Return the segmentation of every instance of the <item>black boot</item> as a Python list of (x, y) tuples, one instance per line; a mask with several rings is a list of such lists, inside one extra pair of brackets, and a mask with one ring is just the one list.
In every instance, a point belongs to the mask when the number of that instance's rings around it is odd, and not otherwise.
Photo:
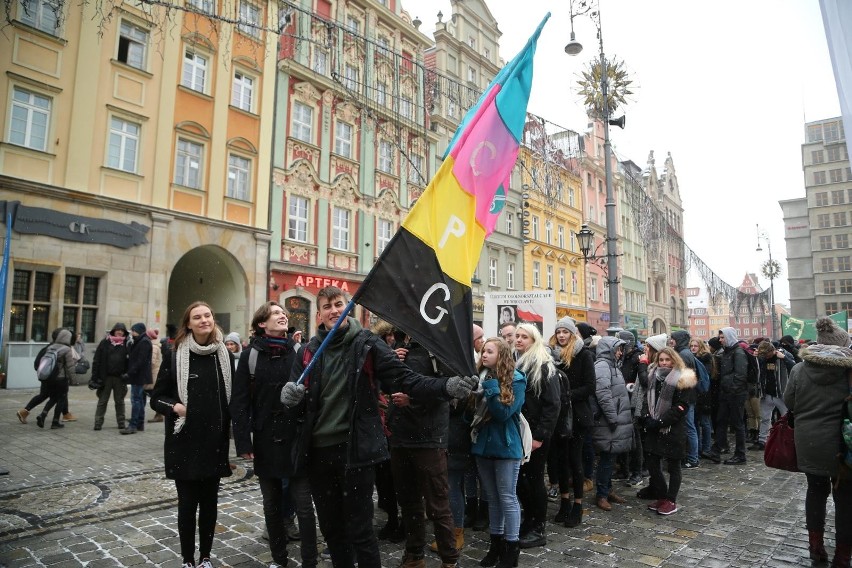
[(489, 517), (488, 502), (480, 500), (478, 506), (476, 517), (472, 528), (477, 531), (483, 531), (489, 529)]
[(498, 563), (496, 568), (513, 568), (518, 566), (518, 562), (520, 551), (520, 546), (519, 541), (505, 542), (505, 550)]
[(502, 533), (501, 535), (490, 534), (490, 545), (487, 554), (479, 563), (481, 567), (491, 567), (495, 566), (504, 553), (505, 543)]
[(42, 413), (37, 416), (36, 422), (37, 421), (38, 428), (44, 428), (45, 419), (46, 419), (46, 413)]
[(554, 522), (559, 523), (564, 523), (568, 517), (571, 510), (572, 504), (573, 501), (571, 499), (561, 498), (560, 502), (560, 506), (558, 511), (553, 520)]
[(463, 527), (466, 528), (472, 528), (476, 518), (477, 510), (477, 506), (478, 500), (475, 498), (465, 498), (465, 513)]
[(545, 523), (541, 522), (535, 524), (531, 530), (523, 537), (519, 541), (520, 548), (529, 548), (546, 546)]
[(564, 525), (569, 528), (574, 528), (582, 523), (583, 509), (583, 504), (574, 502), (572, 506), (570, 513), (565, 521)]

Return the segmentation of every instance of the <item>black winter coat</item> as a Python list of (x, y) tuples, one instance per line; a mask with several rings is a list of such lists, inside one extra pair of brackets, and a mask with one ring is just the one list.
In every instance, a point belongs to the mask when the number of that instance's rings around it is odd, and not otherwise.
[(562, 365), (560, 367), (568, 377), (571, 388), (571, 398), (573, 410), (573, 427), (575, 433), (583, 432), (592, 426), (593, 420), (591, 407), (589, 403), (589, 397), (594, 395), (596, 386), (596, 380), (594, 366), (594, 355), (588, 348), (584, 347), (573, 358), (571, 364), (567, 369)]
[(747, 396), (749, 391), (749, 386), (747, 382), (748, 366), (747, 354), (739, 344), (733, 347), (724, 347), (720, 362), (720, 395), (743, 395)]
[(540, 370), (542, 376), (540, 393), (536, 395), (531, 388), (529, 380), (527, 381), (525, 399), (522, 410), (524, 416), (529, 424), (533, 439), (543, 442), (551, 437), (555, 430), (561, 407), (561, 391), (559, 377), (555, 371), (548, 376), (547, 371), (548, 367), (545, 363)]
[(152, 345), (150, 339), (147, 335), (142, 334), (135, 339), (129, 350), (126, 375), (128, 376), (125, 384), (140, 386), (153, 383), (151, 363), (152, 357)]
[[(692, 369), (686, 368), (682, 370), (673, 394), (671, 407), (660, 419), (663, 425), (658, 429), (646, 430), (643, 442), (643, 451), (665, 458), (683, 460), (686, 456), (686, 429), (685, 418), (689, 405), (695, 402), (695, 387), (697, 383), (697, 377)], [(649, 374), (649, 388), (655, 388), (658, 398), (664, 383), (657, 380), (652, 370)], [(649, 416), (647, 395), (643, 402), (642, 417)], [(667, 426), (669, 431), (664, 431)]]
[[(387, 427), (391, 434), (389, 440), (391, 447), (402, 448), (448, 448), (449, 406), (447, 401), (442, 399), (422, 400), (411, 398), (411, 403), (405, 407), (398, 407), (392, 403), (388, 405), (387, 418)], [(403, 363), (412, 370), (425, 376), (436, 377), (448, 375), (452, 373), (430, 355), (428, 350), (417, 343), (411, 343), (408, 348), (408, 352)]]
[(117, 346), (112, 345), (109, 339), (106, 338), (101, 341), (96, 349), (92, 362), (92, 379), (99, 380), (102, 384), (107, 376), (120, 377), (127, 371), (128, 359), (128, 351), (126, 346), (126, 342)]
[(700, 414), (712, 414), (712, 401), (713, 383), (717, 381), (713, 377), (714, 356), (709, 353), (704, 353), (703, 355), (696, 357), (704, 365), (711, 377), (711, 390), (704, 393), (698, 393), (697, 387), (695, 391), (696, 395), (696, 412)]
[[(386, 343), (368, 330), (360, 330), (348, 347), (346, 380), (348, 385), (350, 426), (346, 462), (347, 467), (360, 467), (377, 464), (390, 458), (379, 409), (379, 390), (389, 393), (403, 392), (415, 398), (449, 400), (445, 389), (446, 379), (429, 377), (416, 373), (404, 365)], [(301, 403), (291, 410), (294, 418), (293, 445), (291, 471), (294, 475), (302, 474), (309, 460), (314, 422), (319, 409), (323, 382), (329, 379), (323, 375), (322, 359), (315, 364), (305, 381), (307, 392)], [(319, 338), (315, 337), (299, 349), (290, 374), (290, 382), (297, 381), (311, 356), (304, 354), (305, 350), (315, 353), (320, 344)], [(349, 325), (359, 325), (356, 319), (349, 317)]]
[(467, 470), (471, 465), (471, 440), (470, 436), (472, 415), (473, 410), (468, 408), (467, 399), (449, 402), (448, 455), (448, 470)]
[[(258, 336), (252, 342), (251, 346), (241, 352), (233, 378), (230, 411), (232, 417), (235, 448), (238, 455), (254, 453), (253, 463), (256, 474), (262, 478), (285, 478), (291, 462), (286, 445), (288, 422), (288, 413), (280, 399), (282, 387), (288, 381), (296, 355), (293, 341), (288, 338), (282, 346), (268, 342), (266, 336)], [(253, 382), (251, 378), (249, 361), (252, 349), (258, 351)]]
[[(207, 356), (190, 353), (187, 393), (188, 404), (186, 421), (181, 431), (175, 435), (174, 428), (177, 416), (172, 410), (175, 404), (180, 402), (176, 374), (171, 370), (176, 358), (171, 355), (163, 359), (156, 383), (151, 393), (151, 408), (165, 416), (164, 460), (166, 477), (170, 479), (195, 480), (231, 476), (231, 469), (228, 462), (230, 425), (231, 421), (223, 377), (215, 353)], [(229, 353), (229, 364), (233, 367), (232, 357)]]

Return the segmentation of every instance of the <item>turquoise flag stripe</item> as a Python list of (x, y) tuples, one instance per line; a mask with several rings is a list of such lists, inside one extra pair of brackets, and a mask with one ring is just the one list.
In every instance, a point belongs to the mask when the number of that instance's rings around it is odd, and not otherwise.
[[(484, 91), (477, 103), (469, 109), (459, 126), (443, 157), (445, 160), (459, 137), (467, 128), (468, 124), (478, 112), (480, 107), (495, 87), (502, 85), (503, 90), (509, 87), (509, 94), (502, 96), (503, 103), (498, 93), (498, 109), (508, 129), (520, 144), (532, 78), (532, 61), (538, 38), (545, 24), (552, 15), (549, 11), (542, 20), (522, 50), (501, 70)], [(523, 64), (521, 77), (516, 77), (516, 70)], [(526, 81), (525, 87), (516, 82), (521, 80)]]

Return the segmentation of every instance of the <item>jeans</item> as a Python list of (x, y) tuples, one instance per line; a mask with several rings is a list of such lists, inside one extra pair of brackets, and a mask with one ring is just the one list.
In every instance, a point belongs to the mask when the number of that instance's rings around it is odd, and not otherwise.
[(611, 487), (614, 459), (614, 454), (602, 450), (599, 455), (596, 477), (596, 498), (608, 498), (611, 491)]
[(721, 449), (728, 446), (728, 442), (727, 433), (729, 424), (734, 427), (736, 444), (734, 456), (740, 456), (745, 457), (745, 427), (743, 421), (744, 406), (747, 394), (742, 394), (720, 393), (719, 398), (719, 407), (716, 428), (716, 439), (712, 451), (718, 454)]
[(289, 488), (290, 500), (295, 509), (299, 524), (300, 540), (300, 549), (302, 566), (306, 568), (313, 568), (317, 566), (318, 560), (316, 525), (313, 502), (311, 495), (309, 479), (305, 476), (289, 478)]
[(131, 397), (131, 416), (128, 427), (143, 431), (145, 423), (145, 405), (147, 393), (146, 392), (143, 385), (131, 385), (130, 389)]
[(546, 523), (548, 501), (544, 478), (544, 473), (546, 466), (551, 439), (544, 440), (541, 446), (533, 451), (529, 462), (520, 466), (517, 488), (517, 494), (524, 511), (525, 526), (532, 528)]
[(264, 518), (269, 538), (269, 544), (273, 562), (286, 566), (288, 558), (287, 545), (288, 540), (285, 530), (284, 506), (286, 487), (286, 481), (279, 478), (271, 478), (258, 476), (262, 497)]
[(346, 443), (328, 447), (311, 447), (308, 470), (312, 496), (315, 504), (321, 530), (331, 553), (332, 562), (335, 568), (354, 568), (353, 548), (360, 568), (382, 568), (377, 538), (373, 528), (374, 509), (372, 496), (375, 477), (373, 466), (357, 467), (347, 467)]
[(402, 511), (406, 535), (406, 552), (419, 559), (424, 554), (426, 527), (425, 522), (427, 518), (433, 522), (436, 544), (443, 564), (456, 564), (459, 554), (455, 547), (454, 524), (449, 502), (449, 489), (447, 469), (447, 450), (442, 448), (391, 448), (391, 463), (398, 502)]
[(686, 424), (686, 430), (687, 452), (686, 460), (691, 463), (696, 463), (699, 461), (698, 444), (698, 433), (696, 428), (695, 415), (695, 405), (690, 404), (688, 408), (685, 424)]
[(495, 535), (503, 534), (505, 540), (514, 542), (519, 540), (520, 518), (520, 504), (517, 496), (516, 489), (520, 468), (520, 460), (484, 458), (476, 456), (476, 460), (482, 487), (488, 496), (489, 508), (490, 532)]
[(852, 543), (852, 479), (835, 479), (806, 473), (807, 487), (805, 503), (806, 527), (809, 531), (823, 532), (825, 527), (826, 511), (826, 503), (828, 496), (832, 495), (835, 507), (835, 538), (838, 543)]
[(776, 408), (782, 416), (787, 413), (787, 408), (782, 398), (766, 394), (760, 400), (760, 406), (761, 416), (758, 441), (765, 444), (769, 429), (773, 412)]
[(177, 520), (181, 552), (184, 563), (194, 563), (196, 520), (196, 512), (198, 516), (199, 550), (199, 559), (208, 558), (211, 552), (217, 515), (218, 494), (220, 479), (216, 477), (197, 480), (175, 480), (178, 497), (178, 516)]
[[(650, 478), (649, 485), (652, 495), (658, 496), (665, 495), (665, 498), (672, 502), (676, 503), (682, 480), (682, 473), (680, 459), (664, 458), (658, 455), (649, 453), (646, 457)], [(667, 484), (663, 473), (662, 466), (663, 459), (667, 464), (667, 469), (669, 473), (669, 483)]]
[(465, 470), (448, 469), (449, 498), (450, 508), (455, 528), (463, 527), (465, 511), (465, 501), (464, 486)]
[(696, 416), (699, 430), (699, 444), (701, 452), (708, 453), (711, 451), (712, 441), (712, 432), (713, 428), (711, 418), (711, 416), (707, 413), (698, 412)]

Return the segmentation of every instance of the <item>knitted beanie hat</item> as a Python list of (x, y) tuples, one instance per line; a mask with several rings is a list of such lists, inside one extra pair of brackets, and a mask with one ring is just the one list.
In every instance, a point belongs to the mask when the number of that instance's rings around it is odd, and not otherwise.
[(562, 318), (556, 323), (555, 330), (566, 329), (570, 332), (575, 335), (579, 334), (578, 328), (575, 322), (572, 318), (566, 316)]
[(241, 344), (241, 339), (239, 334), (235, 332), (231, 332), (225, 336), (224, 341), (226, 343), (230, 341), (239, 345)]
[(144, 323), (140, 322), (136, 323), (131, 326), (131, 331), (135, 332), (140, 335), (142, 335), (146, 333), (147, 329)]
[(839, 327), (834, 320), (826, 316), (824, 316), (817, 319), (815, 325), (817, 332), (817, 343), (825, 345), (834, 345), (844, 347), (849, 346), (849, 337), (848, 333)]
[(654, 336), (649, 337), (646, 341), (647, 344), (658, 352), (665, 348), (668, 344), (668, 336), (665, 334), (659, 334)]

